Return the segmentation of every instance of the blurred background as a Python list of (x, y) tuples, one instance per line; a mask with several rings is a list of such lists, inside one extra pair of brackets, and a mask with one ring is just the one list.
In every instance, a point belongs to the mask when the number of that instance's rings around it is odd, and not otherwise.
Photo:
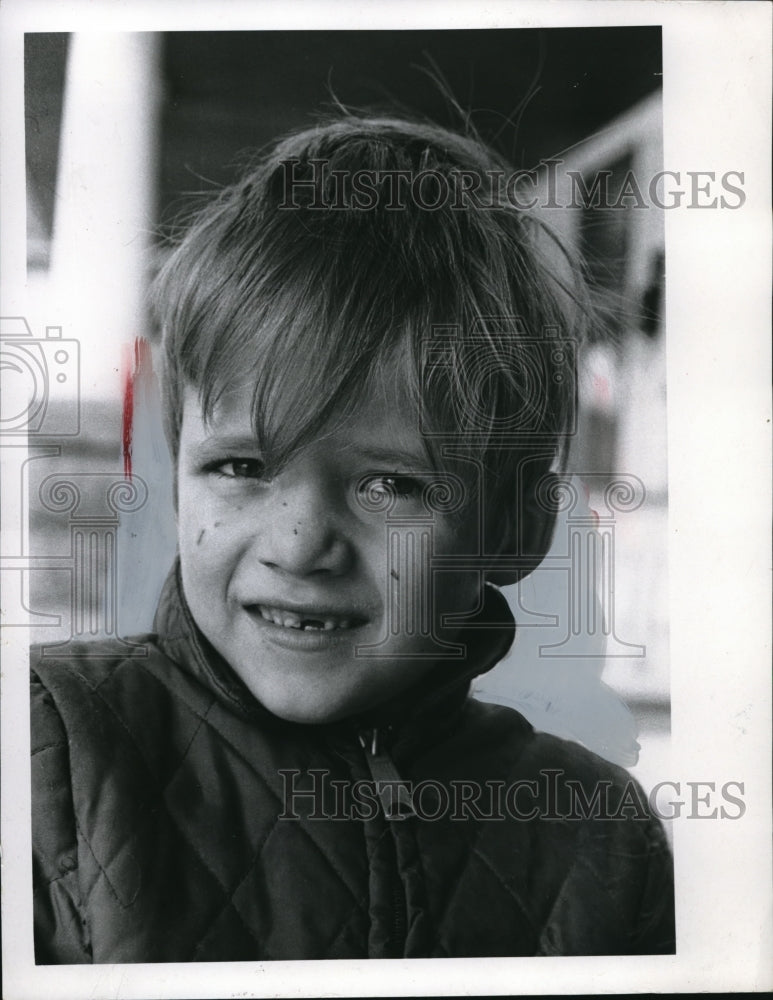
[[(28, 300), (25, 317), (3, 318), (3, 350), (32, 385), (32, 402), (24, 411), (3, 410), (3, 434), (29, 433), (29, 452), (18, 451), (19, 503), (30, 512), (29, 550), (15, 552), (27, 568), (4, 574), (8, 624), (29, 614), (37, 642), (60, 643), (75, 635), (129, 635), (150, 629), (158, 593), (175, 550), (171, 481), (153, 376), (157, 338), (147, 307), (147, 288), (169, 246), (165, 235), (182, 212), (236, 178), (252, 154), (289, 129), (310, 124), (336, 104), (417, 111), (453, 128), (460, 122), (448, 94), (469, 114), (482, 136), (523, 169), (560, 157), (558, 201), (571, 204), (568, 169), (589, 181), (606, 171), (612, 203), (632, 172), (644, 188), (662, 164), (660, 27), (441, 31), (27, 34), (25, 48)], [(605, 326), (583, 353), (579, 383), (580, 417), (570, 456), (573, 487), (545, 567), (507, 594), (521, 628), (512, 654), (476, 685), (477, 697), (517, 706), (538, 727), (581, 741), (604, 756), (630, 767), (648, 788), (666, 775), (669, 725), (665, 336), (663, 326), (664, 241), (661, 212), (628, 198), (614, 210), (591, 205), (550, 211), (549, 222), (586, 256)]]

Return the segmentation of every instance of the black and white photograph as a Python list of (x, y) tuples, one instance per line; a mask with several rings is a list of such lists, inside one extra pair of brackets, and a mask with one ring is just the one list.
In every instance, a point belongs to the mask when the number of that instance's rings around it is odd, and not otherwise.
[[(4, 967), (9, 997), (347, 996), (766, 989), (770, 984), (769, 544), (770, 341), (769, 55), (759, 43), (771, 11), (751, 3), (678, 5), (503, 3), (499, 17), (461, 6), (444, 18), (433, 8), (256, 4), (220, 12), (203, 3), (130, 11), (9, 4), (3, 24), (2, 466)], [(714, 99), (703, 52), (756, 59)], [(746, 125), (735, 120), (727, 90), (746, 87)]]

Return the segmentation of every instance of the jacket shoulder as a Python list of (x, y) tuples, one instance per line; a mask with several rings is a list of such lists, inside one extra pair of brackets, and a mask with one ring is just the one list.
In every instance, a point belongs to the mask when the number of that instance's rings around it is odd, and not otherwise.
[(500, 744), (501, 778), (512, 822), (478, 848), (485, 851), (493, 868), (506, 868), (511, 855), (517, 858), (527, 841), (534, 871), (540, 871), (542, 891), (552, 904), (540, 920), (539, 954), (674, 953), (674, 916), (673, 863), (663, 825), (651, 807), (643, 787), (626, 769), (611, 763), (575, 742), (535, 731), (517, 711), (504, 706), (484, 704), (473, 708), (476, 725), (488, 731), (494, 744)]
[(633, 780), (625, 769), (608, 761), (575, 741), (535, 730), (522, 714), (514, 708), (470, 699), (468, 703), (468, 727), (476, 740), (483, 740), (497, 747), (502, 759), (521, 777), (537, 776), (544, 771), (557, 771), (566, 779), (582, 782), (604, 782), (623, 787)]
[(47, 689), (54, 689), (60, 686), (59, 682), (65, 677), (71, 678), (70, 682), (86, 691), (95, 689), (125, 663), (136, 663), (162, 655), (155, 642), (155, 636), (143, 634), (130, 642), (111, 640), (88, 642), (77, 641), (58, 644), (35, 644), (30, 647), (29, 657), (31, 682)]
[(137, 770), (155, 774), (163, 773), (167, 758), (190, 739), (211, 707), (213, 695), (159, 649), (153, 634), (138, 637), (128, 646), (120, 641), (74, 645), (61, 652), (54, 647), (31, 648), (31, 730), (33, 754), (49, 743), (65, 741), (69, 744), (70, 767), (84, 782), (89, 774), (95, 784), (109, 762), (132, 761)]
[(210, 705), (213, 696), (181, 666), (162, 651), (154, 634), (144, 634), (128, 640), (70, 643), (59, 646), (32, 646), (30, 652), (31, 682), (47, 691), (68, 725), (80, 714), (118, 715), (146, 717), (153, 712), (153, 706), (166, 704), (165, 712), (174, 709), (200, 714)]

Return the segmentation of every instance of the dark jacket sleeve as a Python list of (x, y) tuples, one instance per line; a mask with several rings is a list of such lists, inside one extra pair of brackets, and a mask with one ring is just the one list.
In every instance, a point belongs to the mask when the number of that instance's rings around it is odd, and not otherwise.
[[(641, 785), (626, 771), (577, 746), (541, 734), (533, 740), (526, 759), (535, 770), (549, 765), (553, 774), (572, 777), (556, 785), (555, 810), (564, 818), (559, 822), (540, 819), (534, 838), (532, 854), (542, 860), (542, 883), (550, 908), (544, 918), (537, 953), (542, 955), (673, 954), (675, 949), (673, 864), (662, 822), (651, 810)], [(584, 800), (568, 792), (569, 785), (583, 793)]]
[(673, 860), (661, 822), (654, 816), (646, 832), (649, 845), (646, 864), (646, 873), (634, 942), (637, 954), (675, 954), (675, 910)]
[(37, 964), (83, 964), (91, 961), (78, 868), (78, 836), (73, 801), (67, 733), (51, 694), (33, 672), (31, 692), (33, 902), (34, 911), (35, 957)]

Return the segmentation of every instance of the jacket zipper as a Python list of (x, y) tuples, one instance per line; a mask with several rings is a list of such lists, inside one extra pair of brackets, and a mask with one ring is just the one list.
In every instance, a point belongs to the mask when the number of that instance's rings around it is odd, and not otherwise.
[[(388, 822), (403, 820), (414, 814), (409, 787), (402, 779), (392, 759), (385, 749), (385, 741), (380, 730), (375, 728), (360, 732), (359, 741), (365, 752), (365, 758), (381, 804), (383, 813)], [(395, 880), (392, 886), (391, 896), (392, 910), (392, 941), (399, 956), (403, 953), (407, 929), (407, 899), (402, 879), (398, 868), (395, 872)]]
[(385, 741), (379, 728), (359, 732), (359, 741), (365, 752), (365, 758), (379, 798), (385, 818), (390, 821), (404, 819), (414, 814), (409, 786), (401, 777), (392, 759), (384, 747)]

